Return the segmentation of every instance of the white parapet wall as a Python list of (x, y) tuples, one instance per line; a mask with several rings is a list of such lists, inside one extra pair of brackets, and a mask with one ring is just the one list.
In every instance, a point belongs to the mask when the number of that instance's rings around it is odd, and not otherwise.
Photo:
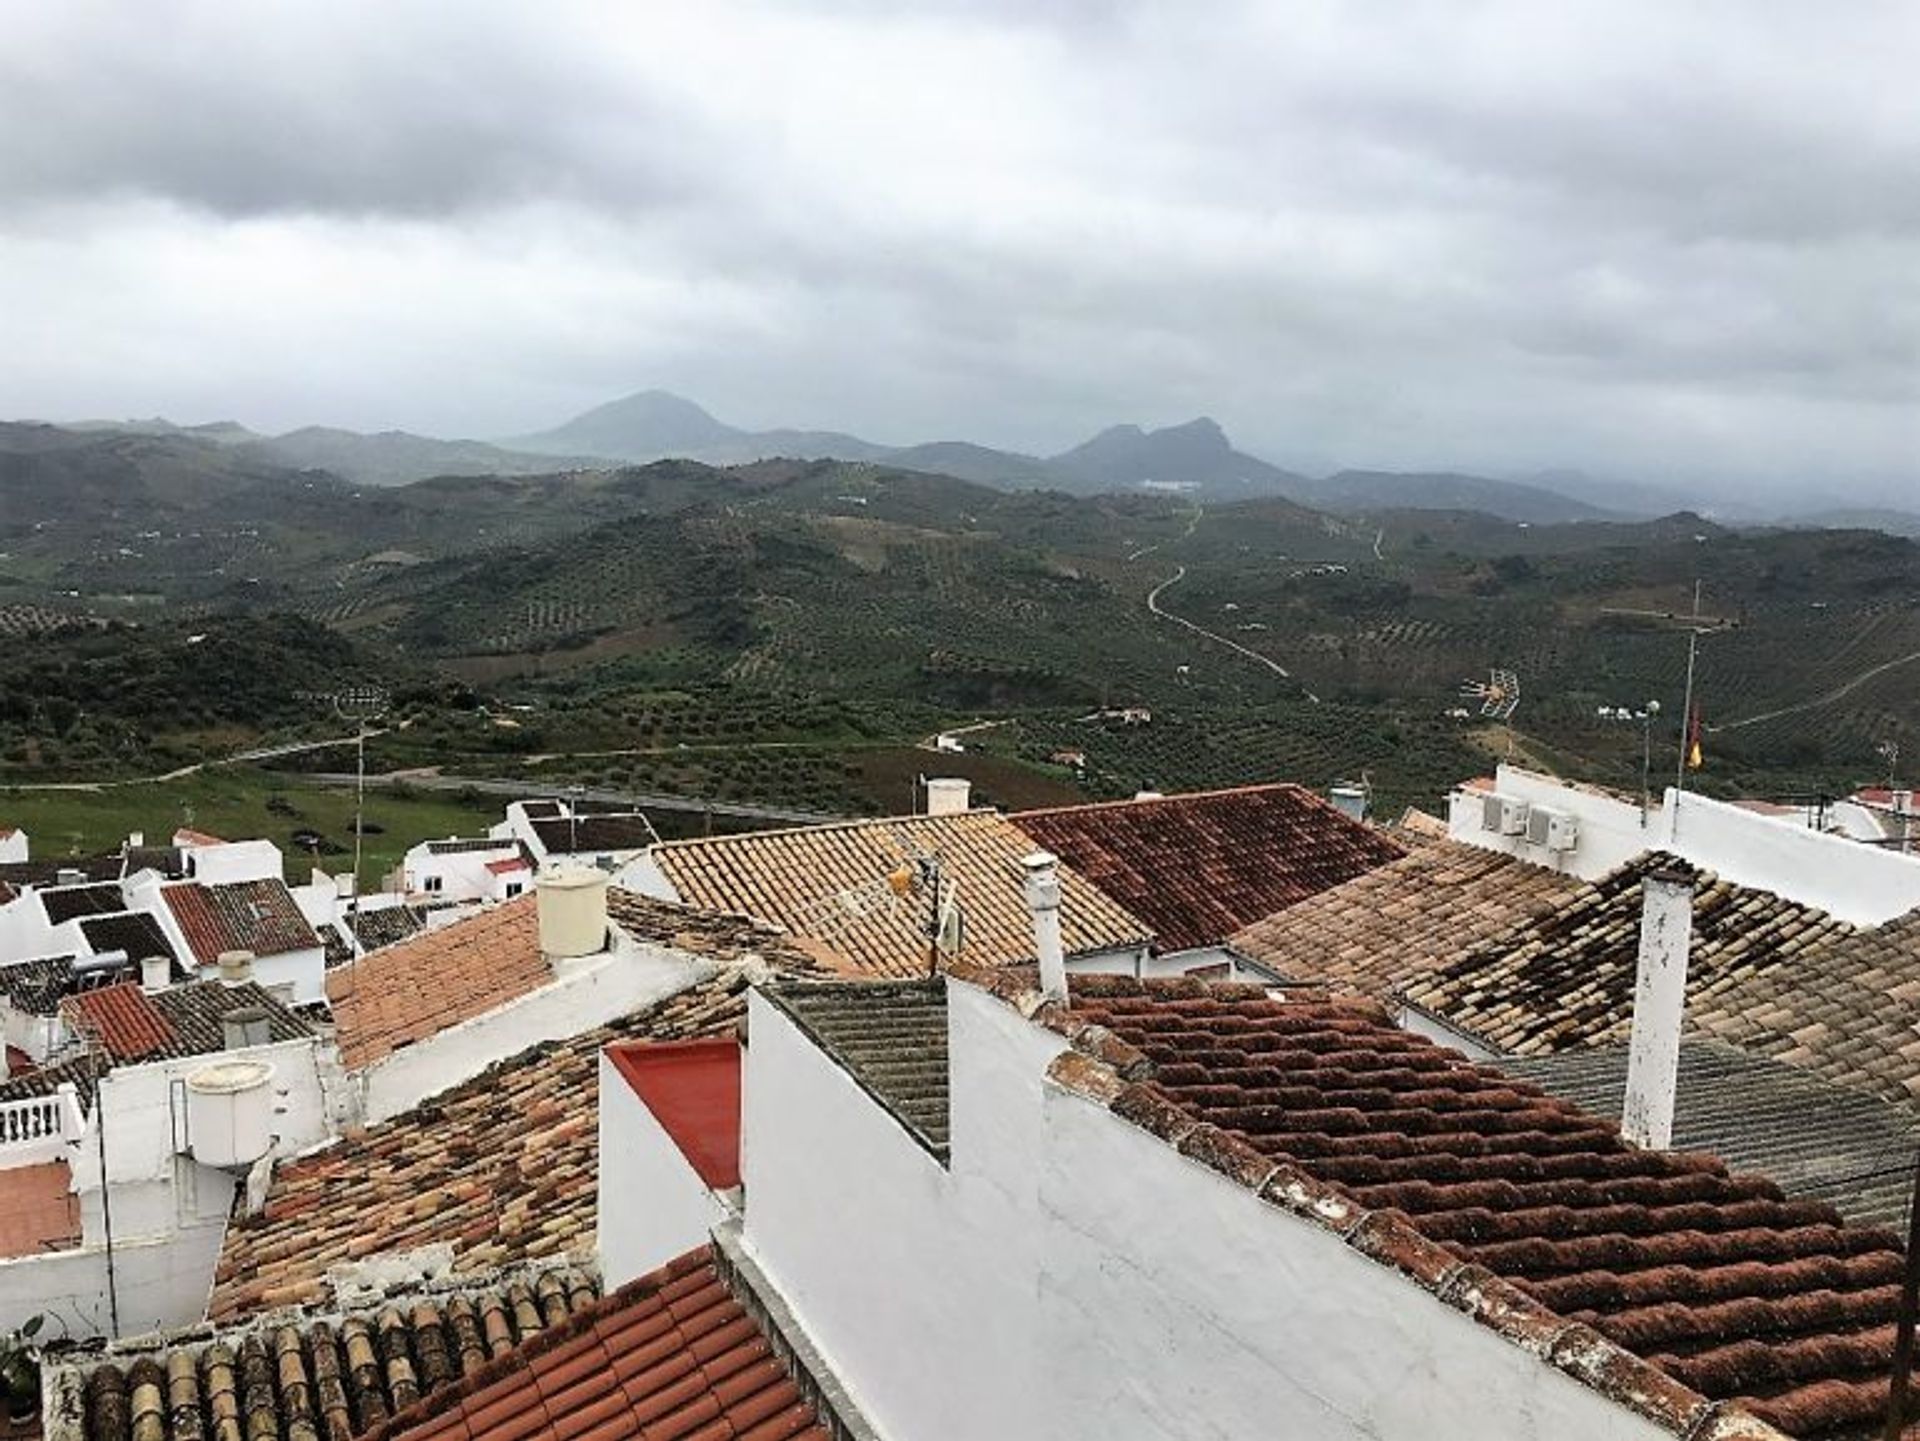
[(714, 974), (718, 967), (686, 952), (622, 939), (608, 952), (564, 965), (554, 981), (521, 997), (409, 1045), (354, 1073), (360, 1091), (363, 1119), (370, 1124), (389, 1118), (484, 1071), (487, 1067), (539, 1043), (573, 1037), (662, 1000)]
[[(1504, 764), (1497, 771), (1493, 792), (1463, 786), (1449, 797), (1449, 833), (1452, 838), (1589, 880), (1597, 879), (1648, 850), (1664, 850), (1736, 884), (1772, 892), (1797, 903), (1817, 907), (1855, 925), (1878, 925), (1920, 906), (1920, 856), (1905, 855), (1811, 829), (1797, 817), (1767, 815), (1701, 795), (1668, 789), (1644, 817), (1638, 804)], [(1489, 795), (1573, 818), (1578, 839), (1570, 849), (1556, 851), (1523, 830), (1510, 834), (1486, 825)]]
[(682, 1150), (605, 1051), (598, 1060), (599, 1152), (596, 1246), (603, 1290), (611, 1291), (706, 1243), (714, 1229), (733, 1213), (699, 1175)]
[(1333, 1230), (1283, 1211), (1096, 1104), (1047, 1081), (1046, 1065), (1065, 1043), (976, 989), (949, 983), (952, 1157), (944, 1167), (774, 1006), (755, 995), (751, 1006), (743, 1145), (747, 1202), (743, 1245), (880, 1433), (950, 1441), (989, 1437), (1112, 1436), (1144, 1441), (1273, 1435), (1374, 1441), (1378, 1438), (1650, 1441), (1668, 1434), (1354, 1249)]

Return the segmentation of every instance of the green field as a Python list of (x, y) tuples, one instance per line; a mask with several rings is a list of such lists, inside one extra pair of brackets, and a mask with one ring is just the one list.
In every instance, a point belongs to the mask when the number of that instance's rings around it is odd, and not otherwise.
[[(164, 783), (139, 783), (87, 791), (38, 791), (15, 788), (0, 789), (0, 824), (22, 827), (29, 833), (34, 859), (50, 859), (115, 850), (132, 831), (143, 831), (148, 843), (162, 843), (182, 825), (232, 839), (269, 838), (287, 854), (289, 880), (304, 880), (309, 863), (293, 834), (308, 829), (323, 837), (322, 853), (312, 862), (333, 873), (351, 870), (353, 798), (350, 790), (326, 789), (303, 783), (296, 777), (236, 767)], [(474, 835), (501, 818), (504, 802), (496, 797), (466, 797), (456, 792), (415, 792), (368, 789), (362, 884), (371, 889), (417, 841), (457, 834)]]

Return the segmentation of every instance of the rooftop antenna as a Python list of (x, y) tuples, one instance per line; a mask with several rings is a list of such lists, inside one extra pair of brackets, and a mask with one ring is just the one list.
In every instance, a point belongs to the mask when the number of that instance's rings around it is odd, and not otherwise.
[(1505, 722), (1513, 716), (1520, 699), (1520, 683), (1516, 672), (1508, 668), (1492, 667), (1489, 673), (1489, 678), (1486, 682), (1467, 681), (1462, 684), (1460, 694), (1465, 698), (1479, 700), (1481, 717)]
[(349, 914), (357, 917), (361, 887), (362, 852), (364, 831), (365, 745), (371, 724), (385, 714), (391, 698), (382, 687), (370, 686), (350, 686), (335, 693), (332, 699), (337, 712), (342, 718), (354, 722), (356, 730), (356, 796), (354, 821), (353, 887)]
[(1897, 768), (1900, 750), (1897, 740), (1890, 738), (1880, 742), (1876, 747), (1876, 753), (1887, 762), (1887, 790), (1892, 791), (1896, 786)]

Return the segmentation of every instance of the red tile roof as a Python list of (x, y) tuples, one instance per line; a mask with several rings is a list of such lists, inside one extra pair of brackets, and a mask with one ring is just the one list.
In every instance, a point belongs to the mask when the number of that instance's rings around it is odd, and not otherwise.
[(180, 1036), (137, 983), (127, 982), (81, 993), (65, 1000), (63, 1010), (78, 1020), (81, 1027), (91, 1032), (115, 1061), (132, 1061), (173, 1050), (180, 1042)]
[(1404, 855), (1406, 850), (1384, 833), (1354, 820), (1303, 786), (1278, 784), (1166, 797), (1023, 812), (1009, 819), (1154, 929), (1159, 949), (1174, 951), (1221, 943), (1241, 928)]
[[(1794, 1436), (1827, 1437), (1872, 1424), (1884, 1407), (1903, 1254), (1890, 1233), (1846, 1226), (1830, 1205), (1788, 1201), (1770, 1180), (1733, 1174), (1712, 1156), (1635, 1150), (1612, 1123), (1389, 1024), (1376, 1006), (1275, 1001), (1257, 987), (1076, 976), (1073, 1007), (1040, 1006), (1035, 1018), (1069, 1036), (1077, 1050), (1054, 1062), (1053, 1078), (1344, 1240), (1621, 1402), (1681, 1433), (1698, 1423), (1709, 1401), (1733, 1401)], [(1031, 1005), (1016, 977), (967, 967), (962, 978)]]
[(0, 1169), (0, 1258), (24, 1258), (79, 1244), (81, 1234), (78, 1200), (72, 1191), (69, 1165), (64, 1159), (40, 1164)]
[(365, 1434), (363, 1441), (662, 1441), (672, 1438), (705, 1441), (826, 1441), (829, 1435), (764, 1334), (722, 1282), (708, 1248), (702, 1248), (616, 1291), (454, 1385), (443, 1387)]
[(535, 895), (528, 894), (493, 909), (382, 948), (327, 973), (326, 984), (342, 1063), (353, 1070), (372, 1065), (399, 1049), (525, 995), (555, 979), (539, 946)]
[(740, 1185), (741, 1049), (737, 1041), (727, 1037), (674, 1042), (632, 1042), (608, 1046), (605, 1055), (710, 1188), (725, 1190)]
[(502, 875), (514, 872), (532, 869), (531, 863), (523, 856), (517, 855), (485, 863), (485, 868), (490, 874)]
[(246, 950), (261, 958), (311, 948), (320, 950), (322, 943), (281, 880), (257, 880), (215, 885), (189, 882), (165, 886), (160, 893), (186, 938), (197, 963), (213, 965), (223, 951)]

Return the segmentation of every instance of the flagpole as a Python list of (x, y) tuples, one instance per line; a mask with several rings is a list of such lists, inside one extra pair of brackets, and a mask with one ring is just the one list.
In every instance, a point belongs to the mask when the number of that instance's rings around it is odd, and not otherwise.
[(1694, 731), (1695, 721), (1693, 707), (1693, 694), (1698, 631), (1689, 632), (1689, 647), (1684, 698), (1680, 731), (1679, 755), (1676, 771), (1676, 790), (1684, 793), (1684, 782)]

